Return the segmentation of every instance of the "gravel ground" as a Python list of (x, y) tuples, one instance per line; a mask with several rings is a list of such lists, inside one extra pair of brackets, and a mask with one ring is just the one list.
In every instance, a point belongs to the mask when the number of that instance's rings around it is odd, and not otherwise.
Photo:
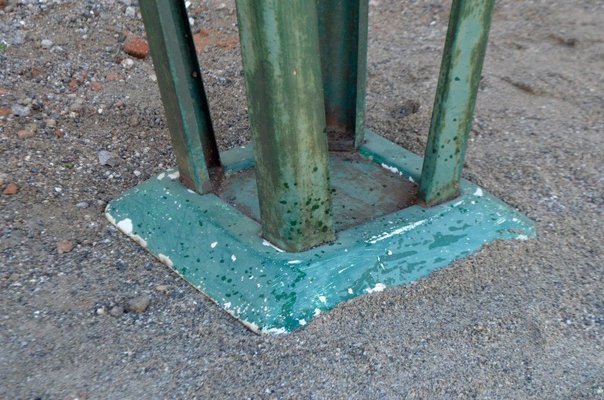
[[(123, 51), (125, 38), (145, 36), (135, 0), (0, 0), (0, 399), (143, 399), (150, 398), (359, 399), (595, 399), (604, 398), (604, 223), (604, 0), (525, 0), (498, 2), (464, 175), (537, 220), (539, 237), (534, 241), (493, 243), (474, 255), (411, 286), (371, 294), (342, 305), (291, 336), (255, 336), (107, 223), (102, 212), (108, 200), (174, 164), (151, 60), (134, 58)], [(368, 124), (371, 129), (420, 154), (425, 142), (450, 3), (443, 0), (371, 0), (368, 99)], [(196, 0), (189, 6), (220, 146), (225, 149), (245, 142), (249, 137), (233, 1)]]

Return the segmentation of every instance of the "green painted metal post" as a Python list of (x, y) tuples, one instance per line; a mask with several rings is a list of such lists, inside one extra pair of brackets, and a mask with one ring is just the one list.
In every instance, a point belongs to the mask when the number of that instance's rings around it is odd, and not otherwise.
[(459, 195), (459, 185), (475, 104), (486, 48), (494, 4), (494, 0), (453, 0), (451, 12), (432, 118), (419, 188), (420, 199), (429, 206), (444, 202)]
[(186, 11), (184, 0), (140, 0), (140, 6), (154, 64), (171, 139), (179, 170), (181, 182), (199, 193), (205, 193), (212, 190), (212, 174), (220, 172), (220, 159), (211, 121), (207, 99), (204, 90), (201, 75)]
[(352, 150), (359, 147), (363, 143), (366, 87), (368, 12), (368, 0), (316, 0), (319, 20), (319, 29), (321, 60), (329, 144), (330, 150)]
[(255, 153), (257, 183), (263, 236), (276, 245), (288, 251), (300, 251), (335, 239), (329, 183), (326, 128), (319, 54), (318, 25), (315, 1), (305, 0), (237, 0), (237, 11), (248, 102), (248, 107)]

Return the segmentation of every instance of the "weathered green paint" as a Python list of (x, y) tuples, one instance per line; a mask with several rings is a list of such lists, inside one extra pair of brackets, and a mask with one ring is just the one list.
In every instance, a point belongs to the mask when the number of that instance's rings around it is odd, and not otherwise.
[(193, 190), (202, 193), (212, 190), (211, 174), (219, 173), (220, 161), (203, 84), (184, 2), (180, 0), (140, 0), (140, 6), (157, 77), (168, 126), (180, 174), (180, 179)]
[(434, 205), (453, 198), (459, 194), (459, 185), (467, 144), (488, 38), (494, 0), (477, 1), (473, 0), (453, 0), (451, 12), (432, 118), (423, 166), (419, 192), (421, 200), (427, 205)]
[(315, 2), (305, 0), (238, 0), (236, 4), (248, 102), (248, 107), (256, 164), (256, 171), (263, 236), (279, 246), (290, 251), (300, 251), (335, 239), (329, 188), (329, 182), (326, 129), (318, 44), (318, 26)]
[(367, 56), (368, 0), (316, 0), (319, 19), (319, 32), (321, 63), (324, 91), (329, 144), (330, 150), (350, 150), (358, 147), (363, 143), (366, 86)]
[[(320, 313), (328, 311), (341, 302), (365, 294), (416, 281), (426, 275), (476, 251), (489, 242), (500, 239), (527, 239), (535, 235), (534, 223), (470, 182), (462, 180), (460, 198), (429, 208), (412, 206), (340, 231), (335, 242), (298, 253), (282, 252), (260, 237), (260, 225), (213, 194), (199, 195), (187, 190), (169, 171), (132, 189), (108, 205), (107, 216), (110, 221), (223, 308), (258, 333), (285, 333), (305, 325)], [(394, 171), (405, 180), (418, 178), (421, 158), (367, 131), (367, 144), (361, 147), (362, 153), (387, 170)], [(390, 188), (381, 188), (384, 197), (390, 194)], [(351, 182), (358, 178), (349, 176)]]

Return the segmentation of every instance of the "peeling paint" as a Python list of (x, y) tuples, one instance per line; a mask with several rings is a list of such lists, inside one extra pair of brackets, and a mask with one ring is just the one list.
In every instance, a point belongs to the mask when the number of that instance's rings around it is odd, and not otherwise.
[(232, 256), (231, 254), (231, 259), (234, 263), (237, 259), (237, 258), (234, 254)]
[(118, 222), (116, 226), (120, 230), (127, 235), (131, 235), (133, 228), (132, 220), (128, 218), (127, 218)]
[(166, 174), (162, 172), (162, 173), (157, 176), (158, 181), (159, 180), (163, 180)]
[(297, 264), (301, 264), (302, 262), (302, 260), (290, 260), (292, 261), (288, 261), (288, 264), (292, 265)]
[(212, 242), (210, 245), (211, 248), (215, 248), (218, 244), (218, 242)]
[(392, 172), (396, 174), (402, 175), (402, 172), (398, 169), (396, 167), (390, 166), (384, 163), (381, 163), (381, 167)]
[(270, 242), (264, 239), (262, 243), (265, 246), (270, 247), (281, 253), (285, 252), (285, 250), (281, 249)]
[(109, 212), (107, 212), (105, 213), (106, 217), (111, 224), (115, 226), (117, 225), (117, 223), (115, 219), (112, 215), (109, 214)]
[(352, 295), (354, 293), (352, 288), (348, 288), (347, 292)]
[(326, 296), (323, 295), (319, 295), (318, 297), (321, 302), (323, 303), (327, 303), (327, 299)]
[(321, 310), (319, 308), (315, 308), (314, 313), (314, 315), (315, 317), (321, 314)]
[(364, 290), (368, 293), (372, 293), (381, 292), (387, 287), (382, 283), (378, 283), (372, 288), (368, 288)]
[(421, 220), (394, 230), (390, 232), (384, 232), (383, 234), (371, 237), (366, 243), (374, 244), (378, 242), (389, 238), (403, 233), (411, 230), (427, 222), (427, 220)]
[(175, 267), (171, 259), (167, 256), (163, 254), (159, 253), (157, 256), (160, 261), (171, 268)]
[(171, 180), (175, 180), (179, 178), (180, 177), (180, 173), (179, 171), (175, 171), (175, 172), (169, 174), (168, 176)]
[(299, 322), (300, 326), (304, 326), (308, 323), (307, 322), (305, 319), (301, 319), (297, 322)]
[(473, 195), (478, 197), (482, 197), (484, 194), (483, 195), (483, 190), (479, 187), (477, 187)]
[(280, 335), (286, 334), (289, 332), (284, 328), (266, 328), (268, 329), (263, 329), (262, 328), (261, 333), (265, 334)]

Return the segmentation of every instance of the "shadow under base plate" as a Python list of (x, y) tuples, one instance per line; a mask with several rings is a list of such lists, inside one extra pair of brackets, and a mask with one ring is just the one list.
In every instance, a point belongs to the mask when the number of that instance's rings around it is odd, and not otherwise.
[(335, 242), (297, 253), (284, 252), (262, 238), (255, 187), (251, 149), (241, 148), (225, 152), (222, 157), (228, 176), (219, 197), (214, 194), (199, 195), (180, 184), (177, 171), (167, 171), (126, 192), (107, 206), (106, 214), (109, 221), (253, 331), (260, 333), (287, 333), (307, 324), (316, 316), (333, 308), (340, 303), (358, 296), (413, 282), (428, 274), (476, 251), (489, 242), (501, 239), (527, 239), (536, 235), (533, 222), (474, 184), (463, 179), (459, 198), (430, 208), (414, 205), (415, 182), (419, 180), (422, 161), (420, 157), (368, 131), (366, 143), (359, 149), (363, 157), (334, 154), (330, 159), (337, 238)]

